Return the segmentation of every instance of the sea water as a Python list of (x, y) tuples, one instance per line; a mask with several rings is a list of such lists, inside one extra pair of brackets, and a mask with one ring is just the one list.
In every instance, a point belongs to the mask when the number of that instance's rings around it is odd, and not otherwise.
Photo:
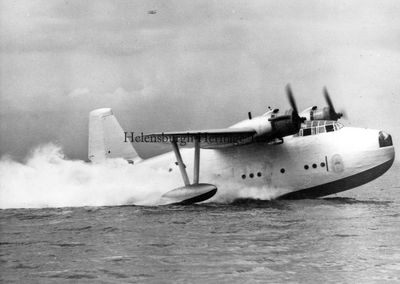
[[(259, 201), (249, 199), (225, 203), (210, 203), (187, 206), (81, 206), (75, 199), (79, 191), (66, 195), (63, 208), (52, 208), (46, 201), (46, 194), (51, 194), (51, 188), (47, 188), (44, 180), (31, 186), (37, 196), (43, 188), (42, 196), (25, 200), (27, 205), (35, 208), (11, 208), (12, 201), (5, 191), (1, 192), (1, 203), (4, 209), (0, 210), (0, 281), (22, 283), (187, 283), (291, 283), (319, 283), (324, 282), (365, 283), (389, 281), (395, 283), (400, 281), (400, 196), (399, 163), (395, 163), (387, 173), (375, 181), (355, 189), (321, 199)], [(21, 164), (7, 160), (20, 179), (31, 178), (29, 170), (35, 171), (35, 162)], [(29, 194), (30, 185), (19, 180), (14, 187), (21, 199), (21, 193)], [(56, 205), (63, 205), (62, 191), (48, 199)], [(82, 165), (67, 164), (85, 179), (93, 173), (80, 173)], [(52, 176), (48, 176), (49, 187), (55, 186)], [(117, 203), (123, 196), (109, 197)], [(63, 174), (72, 175), (66, 166)], [(64, 163), (61, 158), (53, 163)], [(3, 167), (3, 178), (7, 176)], [(23, 184), (26, 188), (17, 190)]]

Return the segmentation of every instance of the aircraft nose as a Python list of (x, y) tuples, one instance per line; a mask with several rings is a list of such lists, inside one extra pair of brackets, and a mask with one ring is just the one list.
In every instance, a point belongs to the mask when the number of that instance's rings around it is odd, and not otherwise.
[(380, 148), (391, 146), (393, 146), (393, 144), (391, 135), (383, 131), (380, 131), (379, 134), (379, 144)]

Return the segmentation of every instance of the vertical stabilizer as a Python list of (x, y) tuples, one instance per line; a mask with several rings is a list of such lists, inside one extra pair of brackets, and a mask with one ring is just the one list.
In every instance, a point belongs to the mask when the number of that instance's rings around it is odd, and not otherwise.
[(88, 155), (89, 160), (93, 162), (101, 162), (108, 158), (123, 158), (129, 161), (137, 162), (141, 160), (141, 159), (129, 141), (125, 143), (125, 135), (122, 128), (113, 114), (111, 108), (102, 108), (91, 111), (89, 117), (89, 132)]

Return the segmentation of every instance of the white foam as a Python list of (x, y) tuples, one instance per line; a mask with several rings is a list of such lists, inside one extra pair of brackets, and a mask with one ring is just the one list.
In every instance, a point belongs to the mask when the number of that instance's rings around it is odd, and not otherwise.
[[(102, 163), (97, 164), (87, 163), (81, 160), (70, 160), (65, 157), (60, 146), (52, 144), (47, 144), (34, 149), (25, 162), (21, 163), (4, 156), (0, 161), (0, 208), (32, 208), (55, 207), (104, 206), (127, 205), (158, 205), (161, 197), (164, 193), (182, 185), (181, 179), (172, 178), (167, 171), (157, 170), (146, 165), (146, 163), (134, 165), (130, 165), (124, 159), (109, 159)], [(273, 199), (287, 191), (283, 189), (272, 189), (265, 186), (259, 187), (243, 187), (242, 183), (235, 182), (230, 179), (221, 179), (217, 181), (218, 193), (206, 202), (230, 203), (238, 198), (268, 200)]]
[(48, 144), (35, 149), (23, 164), (4, 156), (0, 161), (0, 208), (31, 208), (56, 207), (126, 205), (131, 204), (156, 205), (160, 195), (171, 189), (172, 185), (165, 173), (161, 173), (153, 169), (142, 167), (133, 166), (121, 159), (111, 159), (101, 164), (93, 164), (78, 160), (69, 160), (63, 155), (61, 147), (52, 144)]

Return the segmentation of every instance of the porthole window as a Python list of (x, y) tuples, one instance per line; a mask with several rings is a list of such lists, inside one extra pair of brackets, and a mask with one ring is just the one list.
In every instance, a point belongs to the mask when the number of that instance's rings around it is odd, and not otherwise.
[(285, 169), (283, 167), (280, 171), (282, 174), (285, 173)]
[(318, 167), (316, 166), (318, 165), (314, 164), (312, 166), (314, 169)]
[(307, 166), (306, 164), (304, 167), (305, 170), (308, 170), (309, 168), (308, 164)]
[(249, 175), (250, 178), (253, 178), (254, 176), (253, 172), (252, 174), (251, 172)]
[(259, 177), (261, 177), (262, 176), (261, 172), (258, 172), (257, 175)]
[(325, 163), (323, 162), (321, 162), (320, 166), (323, 167), (325, 167)]
[(241, 179), (245, 179), (246, 177), (246, 175), (244, 173), (241, 177), (243, 178)]

